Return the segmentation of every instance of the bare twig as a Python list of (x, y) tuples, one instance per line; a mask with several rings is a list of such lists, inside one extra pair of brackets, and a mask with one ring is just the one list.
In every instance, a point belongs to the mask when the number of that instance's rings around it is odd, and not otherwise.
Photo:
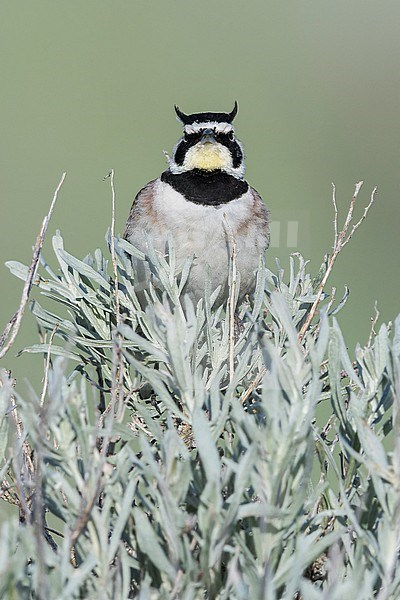
[(235, 335), (235, 300), (237, 284), (237, 244), (231, 227), (225, 213), (224, 216), (228, 236), (230, 240), (231, 254), (231, 280), (230, 291), (227, 304), (229, 315), (229, 373), (230, 381), (232, 381), (234, 376), (234, 357)]
[(115, 220), (116, 198), (114, 182), (114, 169), (112, 169), (109, 175), (110, 179), (110, 183), (112, 195), (112, 209), (111, 232), (111, 259), (113, 268), (114, 280), (114, 295), (116, 312), (116, 316), (117, 328), (120, 323), (120, 308), (118, 290), (118, 273), (116, 260), (115, 247)]
[[(362, 216), (349, 233), (349, 227), (353, 217), (354, 206), (363, 183), (362, 181), (356, 184), (354, 193), (349, 208), (344, 225), (339, 234), (338, 229), (338, 211), (336, 199), (336, 189), (333, 183), (333, 190), (332, 199), (334, 210), (334, 239), (333, 252), (328, 261), (326, 271), (318, 287), (315, 299), (313, 303), (306, 319), (299, 333), (299, 340), (302, 341), (314, 317), (321, 300), (322, 293), (339, 253), (348, 242), (356, 230), (365, 219), (375, 199), (376, 187), (372, 191), (370, 202), (366, 207)], [(240, 398), (242, 405), (260, 384), (268, 370), (264, 366), (250, 385), (242, 394)], [(332, 293), (333, 299), (335, 292), (333, 288)], [(332, 298), (329, 306), (333, 304)]]
[[(14, 421), (18, 438), (22, 440), (23, 434), (23, 429), (22, 422), (19, 416), (16, 403), (14, 403), (10, 412), (11, 415)], [(34, 467), (33, 462), (31, 458), (32, 450), (26, 439), (23, 443), (23, 453), (28, 470), (31, 475), (32, 475), (34, 471)]]
[(327, 306), (327, 313), (328, 315), (335, 301), (336, 295), (336, 287), (332, 287), (331, 296)]
[[(104, 469), (108, 453), (108, 449), (112, 435), (112, 426), (115, 416), (116, 405), (118, 400), (122, 401), (123, 398), (121, 393), (122, 389), (123, 370), (122, 361), (122, 350), (120, 346), (120, 339), (115, 340), (113, 379), (111, 393), (111, 400), (104, 412), (100, 415), (98, 427), (99, 432), (104, 431), (102, 441), (99, 461), (94, 485), (91, 491), (89, 489), (89, 479), (86, 484), (86, 489), (83, 495), (81, 509), (78, 516), (73, 530), (70, 536), (70, 548), (72, 549), (80, 535), (90, 519), (93, 508), (101, 493), (102, 481), (104, 474)], [(110, 415), (106, 423), (105, 418), (109, 413)]]
[(44, 406), (43, 405), (47, 391), (48, 383), (48, 376), (50, 367), (51, 357), (51, 348), (54, 338), (56, 332), (59, 326), (59, 323), (57, 323), (51, 333), (48, 346), (45, 366), (44, 379), (43, 387), (40, 400), (40, 406)]
[[(115, 225), (116, 203), (116, 198), (114, 180), (114, 168), (110, 172), (110, 181), (112, 196), (112, 209), (111, 232), (111, 258), (113, 267), (114, 281), (114, 299), (116, 311), (116, 321), (117, 329), (121, 321), (118, 285), (118, 273), (115, 249)], [(116, 369), (114, 374), (115, 378), (112, 388), (112, 396), (115, 390), (116, 399), (120, 399), (122, 387), (123, 369), (123, 364), (122, 349), (120, 344), (121, 338), (120, 334), (117, 331), (114, 347), (114, 353)], [(116, 382), (116, 388), (114, 391), (114, 382)]]
[[(7, 477), (11, 480), (9, 481), (6, 477), (1, 481), (0, 490), (0, 497), (9, 503), (20, 507), (20, 502), (18, 494), (14, 491), (15, 485), (15, 480), (10, 469), (7, 469)], [(15, 380), (12, 379), (11, 375), (11, 371), (5, 370), (0, 370), (0, 388), (8, 388), (8, 400), (11, 406), (11, 410), (7, 410), (7, 415), (12, 409), (12, 404), (14, 402), (12, 390), (15, 385)]]
[(334, 183), (332, 183), (332, 200), (334, 208), (334, 245), (336, 245), (338, 240), (338, 211), (336, 199), (336, 187)]
[(96, 484), (92, 493), (88, 498), (86, 496), (86, 503), (82, 507), (79, 514), (74, 528), (70, 536), (70, 549), (74, 546), (79, 536), (89, 520), (92, 509), (99, 494), (100, 489), (101, 477), (102, 474), (99, 470), (99, 477), (96, 482)]
[[(121, 337), (117, 330), (113, 338), (114, 342), (113, 351), (113, 366), (111, 392), (111, 400), (100, 415), (98, 425), (98, 433), (102, 432), (100, 448), (100, 457), (97, 465), (94, 484), (92, 490), (89, 490), (89, 479), (86, 484), (86, 488), (83, 494), (81, 508), (69, 540), (71, 551), (73, 551), (73, 547), (89, 521), (96, 501), (101, 496), (102, 482), (107, 457), (112, 434), (112, 426), (115, 416), (117, 401), (121, 404), (123, 399), (122, 391), (123, 383), (123, 358), (121, 344)], [(111, 247), (110, 249), (113, 268), (114, 282), (114, 297), (116, 312), (116, 322), (118, 328), (121, 318), (118, 291), (118, 274), (115, 250), (115, 199), (114, 170), (112, 169), (107, 177), (110, 177), (112, 197)], [(106, 420), (107, 414), (110, 417)]]
[(303, 339), (314, 317), (321, 300), (322, 293), (339, 253), (351, 238), (356, 230), (365, 219), (369, 210), (373, 203), (375, 198), (376, 188), (373, 189), (370, 201), (364, 211), (363, 215), (357, 223), (352, 228), (349, 233), (349, 227), (353, 217), (353, 213), (356, 201), (363, 182), (356, 183), (355, 189), (346, 218), (344, 225), (339, 234), (337, 231), (337, 207), (334, 187), (333, 200), (335, 215), (334, 221), (335, 235), (333, 250), (332, 254), (329, 259), (326, 271), (317, 290), (316, 298), (299, 333), (299, 341)]
[[(90, 519), (92, 511), (96, 501), (99, 497), (101, 493), (102, 482), (107, 455), (107, 451), (111, 436), (112, 430), (112, 424), (115, 411), (115, 394), (112, 393), (111, 400), (106, 409), (100, 416), (98, 428), (99, 432), (104, 430), (101, 447), (99, 460), (96, 471), (94, 484), (92, 490), (89, 490), (90, 478), (85, 482), (85, 489), (82, 495), (82, 499), (81, 508), (70, 536), (69, 542), (71, 551), (73, 551), (73, 547)], [(105, 414), (111, 413), (111, 417), (105, 424)]]
[(329, 418), (325, 425), (322, 429), (320, 434), (322, 439), (325, 440), (328, 434), (328, 433), (332, 427), (336, 418), (336, 414), (332, 414)]
[[(66, 173), (64, 172), (56, 189), (48, 212), (44, 219), (34, 247), (31, 264), (28, 271), (28, 275), (24, 286), (18, 311), (12, 317), (0, 339), (1, 343), (0, 348), (0, 360), (9, 351), (14, 342), (19, 331), (22, 319), (29, 297), (30, 293), (36, 274), (41, 252), (49, 222), (52, 215), (59, 191), (66, 177)], [(9, 335), (8, 343), (5, 342)]]
[(177, 573), (173, 589), (172, 590), (170, 595), (171, 599), (172, 599), (176, 598), (179, 590), (180, 584), (182, 578), (184, 573), (182, 569), (179, 569), (178, 573)]
[(376, 325), (380, 315), (380, 311), (378, 309), (377, 305), (377, 301), (375, 301), (374, 308), (375, 312), (375, 316), (370, 318), (371, 320), (371, 326), (367, 347), (370, 348), (372, 343), (373, 337), (376, 337), (376, 333), (375, 328)]
[[(116, 404), (120, 405), (122, 400), (121, 395), (123, 384), (123, 359), (121, 342), (122, 340), (121, 336), (117, 330), (114, 342), (114, 363), (112, 387), (111, 396), (112, 394), (112, 409), (114, 413)], [(114, 182), (114, 170), (112, 169), (110, 173), (110, 181), (112, 196), (112, 211), (111, 234), (111, 255), (114, 277), (114, 298), (116, 310), (116, 321), (117, 329), (121, 321), (118, 285), (118, 273), (115, 249), (115, 220), (116, 198)]]
[(5, 342), (9, 335), (10, 331), (12, 328), (16, 320), (18, 315), (18, 311), (16, 312), (15, 312), (6, 326), (0, 338), (0, 348), (2, 348)]
[(57, 545), (47, 527), (45, 512), (45, 506), (43, 492), (43, 470), (45, 467), (45, 441), (48, 436), (48, 426), (49, 420), (48, 416), (49, 402), (44, 402), (46, 396), (48, 384), (48, 377), (51, 361), (51, 346), (59, 324), (57, 324), (54, 328), (51, 334), (45, 364), (44, 382), (40, 401), (40, 405), (38, 417), (37, 443), (34, 451), (34, 471), (32, 474), (31, 513), (33, 520), (38, 567), (38, 598), (43, 599), (48, 598), (48, 585), (46, 575), (46, 564), (43, 538), (55, 553), (57, 550)]
[(355, 232), (361, 224), (366, 218), (371, 207), (374, 201), (377, 188), (375, 187), (372, 192), (371, 196), (370, 201), (366, 207), (365, 206), (364, 211), (362, 216), (357, 223), (353, 225), (352, 229), (346, 239), (344, 240), (342, 244), (342, 248), (349, 242)]
[[(14, 421), (17, 437), (22, 443), (22, 469), (28, 471), (24, 473), (24, 481), (29, 482), (31, 481), (34, 475), (34, 466), (32, 458), (33, 454), (32, 449), (26, 439), (23, 440), (23, 429), (22, 422), (19, 416), (16, 403), (14, 398), (12, 398), (12, 404), (10, 412), (11, 417)], [(24, 522), (31, 517), (31, 502), (30, 493), (26, 494), (26, 487), (22, 481), (21, 474), (18, 469), (14, 469), (13, 481), (16, 491), (15, 495), (18, 499), (19, 515), (20, 523)], [(18, 448), (17, 446), (16, 453), (19, 457), (21, 455), (19, 446)]]
[(242, 394), (239, 400), (243, 405), (254, 391), (260, 384), (265, 375), (267, 374), (268, 370), (265, 366), (261, 370), (250, 385)]
[(16, 506), (20, 506), (19, 496), (14, 492), (14, 483), (12, 486), (7, 479), (3, 479), (1, 483), (0, 490), (0, 498), (4, 499), (8, 503)]
[[(38, 578), (37, 582), (38, 590), (38, 596), (41, 600), (45, 600), (48, 596), (47, 580), (45, 574), (45, 563), (43, 537), (45, 524), (44, 519), (43, 494), (43, 484), (42, 461), (43, 459), (41, 449), (38, 445), (35, 454), (35, 469), (33, 503), (32, 511), (33, 519), (33, 528), (36, 545), (36, 558), (38, 566)], [(43, 424), (41, 420), (41, 429)], [(42, 414), (39, 418), (42, 419)]]

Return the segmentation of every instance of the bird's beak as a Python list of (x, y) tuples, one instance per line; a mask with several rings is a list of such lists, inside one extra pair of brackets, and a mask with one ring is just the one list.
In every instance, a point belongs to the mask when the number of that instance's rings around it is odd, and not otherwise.
[(201, 141), (202, 144), (211, 143), (216, 143), (215, 133), (214, 133), (213, 129), (205, 129), (203, 132), (202, 136)]

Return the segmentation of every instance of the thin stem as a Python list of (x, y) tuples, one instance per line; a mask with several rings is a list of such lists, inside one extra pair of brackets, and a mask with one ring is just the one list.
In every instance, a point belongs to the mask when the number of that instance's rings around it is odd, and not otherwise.
[(265, 366), (261, 370), (250, 385), (242, 394), (239, 400), (243, 405), (261, 382), (265, 375), (267, 374), (268, 370)]
[(336, 187), (334, 183), (332, 183), (332, 200), (334, 208), (334, 245), (338, 244), (337, 243), (338, 237), (338, 211), (336, 199)]
[(375, 199), (375, 195), (377, 190), (377, 187), (375, 187), (372, 192), (371, 196), (370, 201), (366, 207), (365, 207), (363, 215), (355, 225), (353, 225), (352, 229), (348, 236), (344, 241), (342, 245), (343, 248), (350, 240), (355, 232), (361, 224), (366, 218), (371, 207)]
[(116, 312), (116, 316), (117, 328), (120, 323), (121, 319), (120, 312), (120, 307), (118, 289), (118, 272), (116, 260), (115, 245), (115, 222), (116, 202), (116, 198), (114, 180), (114, 169), (112, 169), (110, 173), (110, 183), (112, 195), (112, 208), (111, 231), (111, 257), (113, 269), (114, 279), (114, 295)]
[[(342, 230), (338, 233), (338, 209), (336, 199), (336, 189), (334, 184), (332, 184), (333, 188), (332, 199), (334, 210), (334, 237), (333, 252), (329, 259), (325, 273), (317, 289), (316, 296), (305, 321), (299, 333), (299, 341), (302, 341), (314, 317), (321, 300), (322, 293), (335, 263), (338, 255), (343, 248), (349, 241), (356, 230), (365, 219), (374, 201), (377, 188), (373, 189), (369, 203), (365, 208), (362, 216), (349, 233), (349, 227), (352, 220), (356, 201), (363, 183), (362, 180), (355, 185), (354, 192)], [(260, 384), (267, 372), (267, 368), (263, 367), (250, 385), (242, 394), (239, 401), (243, 404)], [(331, 300), (330, 305), (334, 302)]]
[(51, 333), (48, 346), (45, 366), (44, 379), (43, 387), (41, 396), (40, 401), (40, 406), (43, 406), (47, 390), (48, 384), (48, 376), (50, 367), (51, 357), (51, 349), (55, 334), (59, 326), (59, 323), (57, 323)]
[(368, 348), (370, 348), (372, 343), (373, 337), (376, 337), (376, 334), (375, 327), (379, 318), (380, 314), (380, 313), (377, 306), (377, 301), (375, 301), (374, 308), (375, 312), (375, 316), (371, 318), (371, 326), (370, 333), (367, 345)]
[[(112, 435), (112, 425), (115, 417), (117, 401), (122, 404), (123, 396), (121, 393), (123, 384), (123, 358), (121, 345), (122, 341), (121, 335), (116, 330), (116, 335), (113, 331), (113, 366), (111, 392), (111, 400), (100, 416), (98, 426), (98, 433), (101, 438), (99, 462), (97, 466), (97, 471), (93, 488), (89, 491), (89, 481), (87, 482), (85, 491), (83, 494), (81, 508), (70, 536), (69, 544), (72, 551), (80, 535), (91, 518), (91, 514), (97, 498), (101, 495), (102, 481), (104, 474), (104, 467), (107, 459), (108, 449)], [(114, 281), (114, 297), (116, 312), (116, 316), (117, 328), (121, 321), (118, 291), (118, 274), (115, 250), (115, 210), (116, 204), (115, 200), (114, 171), (113, 168), (109, 173), (112, 195), (111, 249), (111, 257), (113, 269)], [(105, 418), (109, 415), (108, 419)]]
[[(44, 219), (34, 247), (32, 259), (27, 278), (25, 282), (18, 311), (13, 315), (0, 338), (0, 360), (9, 351), (13, 344), (19, 331), (22, 319), (29, 297), (32, 286), (36, 275), (41, 252), (49, 222), (51, 217), (57, 200), (58, 194), (66, 176), (66, 172), (64, 172), (56, 189), (48, 212)], [(8, 336), (10, 336), (8, 342), (5, 343)]]
[(224, 215), (227, 233), (230, 241), (231, 253), (231, 279), (230, 288), (227, 306), (228, 306), (229, 322), (229, 376), (231, 382), (234, 376), (234, 358), (235, 336), (235, 302), (237, 283), (237, 244), (231, 227), (228, 221), (226, 214)]
[(363, 182), (361, 181), (355, 185), (355, 189), (343, 227), (339, 234), (337, 231), (337, 208), (335, 194), (333, 194), (333, 200), (335, 212), (335, 217), (334, 221), (335, 233), (333, 251), (329, 259), (326, 271), (322, 280), (318, 287), (315, 300), (299, 333), (299, 340), (302, 341), (314, 317), (321, 300), (322, 293), (338, 256), (341, 251), (351, 238), (355, 231), (365, 219), (375, 199), (376, 188), (372, 191), (370, 202), (364, 210), (363, 215), (357, 223), (353, 226), (352, 230), (348, 233), (349, 227), (352, 220), (355, 204)]

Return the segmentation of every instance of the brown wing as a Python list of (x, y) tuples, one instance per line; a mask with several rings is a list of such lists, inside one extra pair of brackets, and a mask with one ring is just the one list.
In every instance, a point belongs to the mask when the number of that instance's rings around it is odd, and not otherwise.
[(141, 228), (144, 224), (148, 224), (155, 221), (155, 216), (153, 206), (153, 199), (154, 189), (157, 179), (155, 179), (146, 184), (137, 194), (134, 200), (124, 229), (123, 238), (130, 241), (133, 233), (133, 230), (139, 226)]
[(259, 193), (253, 188), (250, 188), (254, 199), (253, 210), (254, 219), (258, 222), (258, 227), (260, 234), (261, 239), (257, 240), (260, 246), (265, 250), (269, 247), (270, 239), (270, 212)]

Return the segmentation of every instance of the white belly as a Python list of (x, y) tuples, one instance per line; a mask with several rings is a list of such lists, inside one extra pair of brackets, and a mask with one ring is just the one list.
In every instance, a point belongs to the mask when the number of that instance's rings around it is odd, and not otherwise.
[[(216, 207), (199, 205), (187, 201), (169, 185), (160, 181), (156, 182), (153, 197), (153, 219), (149, 220), (148, 213), (140, 211), (128, 240), (146, 254), (145, 230), (155, 250), (165, 254), (168, 237), (168, 232), (172, 234), (178, 268), (181, 268), (188, 257), (194, 257), (188, 281), (185, 290), (196, 303), (204, 295), (207, 271), (209, 266), (211, 273), (211, 283), (212, 291), (221, 285), (221, 290), (218, 300), (222, 301), (226, 299), (232, 236), (235, 240), (237, 252), (237, 269), (240, 273), (241, 285), (241, 295), (251, 291), (254, 286), (255, 277), (254, 273), (258, 265), (260, 253), (264, 251), (266, 246), (265, 237), (258, 231), (259, 223), (247, 221), (254, 211), (254, 198), (250, 190), (240, 198)], [(148, 270), (137, 264), (138, 288), (147, 285)]]

